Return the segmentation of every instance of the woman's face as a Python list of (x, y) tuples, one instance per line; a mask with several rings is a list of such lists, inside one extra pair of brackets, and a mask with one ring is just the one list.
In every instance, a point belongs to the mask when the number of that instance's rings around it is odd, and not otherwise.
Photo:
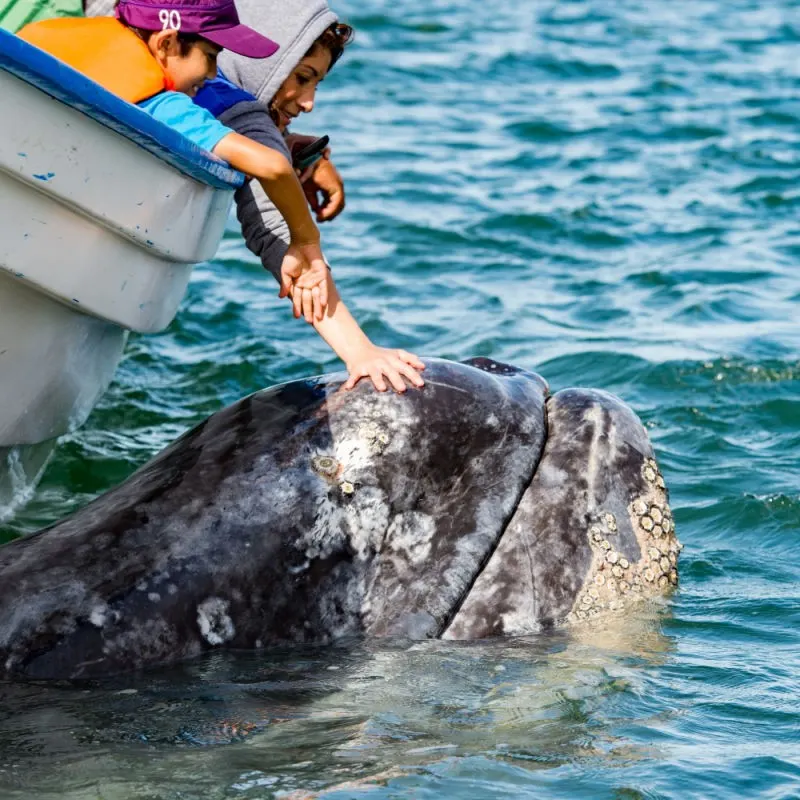
[(315, 46), (298, 64), (276, 92), (270, 105), (274, 120), (282, 132), (300, 113), (312, 112), (317, 87), (327, 73), (331, 65), (331, 53), (326, 47)]

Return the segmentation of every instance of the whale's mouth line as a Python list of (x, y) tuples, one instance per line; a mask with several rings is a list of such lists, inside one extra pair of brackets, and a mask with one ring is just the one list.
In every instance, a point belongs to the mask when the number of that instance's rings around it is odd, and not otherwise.
[(522, 485), (519, 493), (515, 500), (507, 517), (503, 522), (500, 532), (493, 544), (479, 564), (471, 580), (462, 593), (458, 601), (446, 616), (436, 638), (440, 639), (444, 637), (491, 560), (501, 543), (511, 521), (517, 512), (520, 501), (529, 488), (534, 479), (544, 454), (549, 433), (548, 409), (549, 391), (542, 405), (543, 443), (541, 451), (533, 466), (529, 477)]

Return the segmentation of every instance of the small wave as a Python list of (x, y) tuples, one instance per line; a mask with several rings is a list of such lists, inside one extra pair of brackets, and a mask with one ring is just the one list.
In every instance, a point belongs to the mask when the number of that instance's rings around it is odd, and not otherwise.
[(575, 130), (565, 125), (560, 125), (551, 121), (539, 120), (535, 121), (517, 122), (505, 126), (505, 131), (514, 136), (526, 141), (537, 142), (554, 142), (561, 141), (585, 134), (592, 131)]
[[(0, 447), (0, 525), (12, 519), (17, 511), (28, 503), (33, 496), (37, 486), (42, 477), (53, 454), (57, 440), (49, 440), (35, 445), (22, 445), (11, 447)], [(7, 541), (13, 534), (5, 534), (0, 528), (0, 543)]]

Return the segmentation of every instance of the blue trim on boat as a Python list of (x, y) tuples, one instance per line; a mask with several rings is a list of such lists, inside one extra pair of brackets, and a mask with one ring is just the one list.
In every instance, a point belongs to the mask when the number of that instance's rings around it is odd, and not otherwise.
[[(115, 131), (185, 174), (201, 182), (217, 188), (236, 188), (244, 183), (244, 175), (213, 159), (204, 151), (176, 131), (153, 118), (141, 109), (119, 98), (54, 57), (0, 28), (0, 69), (13, 74), (58, 100)], [(7, 107), (4, 113), (12, 113)]]

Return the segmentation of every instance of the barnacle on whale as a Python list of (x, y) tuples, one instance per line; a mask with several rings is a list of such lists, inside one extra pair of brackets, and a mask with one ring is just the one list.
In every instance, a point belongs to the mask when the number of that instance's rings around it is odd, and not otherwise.
[(332, 456), (324, 455), (317, 455), (312, 458), (312, 468), (320, 475), (327, 478), (335, 478), (341, 467), (340, 463)]
[[(633, 498), (628, 507), (630, 526), (638, 546), (638, 556), (629, 550), (630, 542), (625, 533), (625, 522), (610, 512), (601, 512), (587, 531), (589, 543), (592, 547), (592, 565), (588, 576), (567, 617), (570, 622), (588, 619), (594, 615), (578, 611), (606, 609), (613, 611), (623, 610), (627, 603), (640, 601), (647, 597), (662, 593), (678, 583), (677, 560), (682, 546), (675, 536), (674, 524), (663, 486), (663, 481), (655, 459), (649, 458), (642, 463), (641, 474), (645, 482), (640, 495)], [(620, 544), (613, 549), (608, 539), (603, 538), (603, 531), (620, 535)], [(587, 599), (587, 586), (597, 595), (591, 602)]]

